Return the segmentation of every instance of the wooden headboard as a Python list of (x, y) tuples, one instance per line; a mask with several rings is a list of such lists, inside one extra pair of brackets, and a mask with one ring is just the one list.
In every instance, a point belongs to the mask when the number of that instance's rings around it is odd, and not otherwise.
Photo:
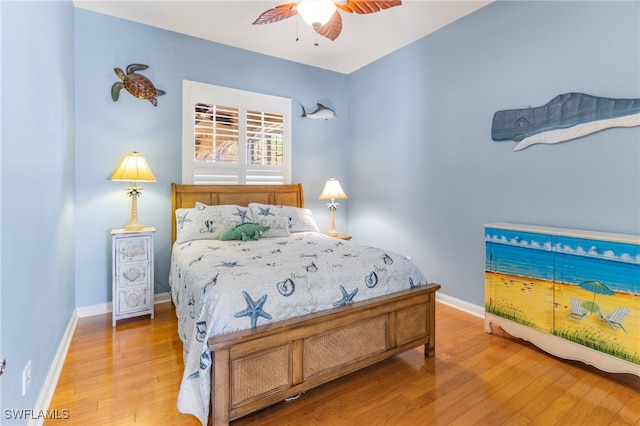
[(304, 207), (304, 197), (302, 184), (280, 185), (211, 185), (179, 184), (171, 183), (171, 199), (172, 203), (171, 218), (171, 225), (172, 245), (176, 239), (176, 221), (175, 210), (181, 208), (193, 208), (197, 201), (207, 205), (223, 205), (232, 204), (246, 206), (253, 202), (265, 204), (294, 206), (295, 207)]

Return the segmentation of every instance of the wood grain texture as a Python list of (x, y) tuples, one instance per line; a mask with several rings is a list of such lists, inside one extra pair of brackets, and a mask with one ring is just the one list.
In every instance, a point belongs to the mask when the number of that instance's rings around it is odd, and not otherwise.
[[(283, 402), (233, 422), (233, 426), (318, 425), (485, 425), (640, 425), (640, 378), (627, 374), (608, 374), (579, 362), (562, 360), (546, 354), (532, 345), (498, 331), (493, 336), (483, 332), (483, 320), (442, 304), (436, 303), (436, 357), (425, 358), (422, 348), (414, 349), (304, 393), (295, 401)], [(70, 418), (66, 420), (46, 420), (44, 425), (199, 425), (195, 417), (177, 413), (176, 400), (183, 369), (182, 346), (178, 336), (175, 314), (169, 302), (156, 305), (156, 319), (142, 317), (123, 320), (113, 330), (110, 314), (80, 319), (73, 338), (50, 409), (68, 409)]]
[[(215, 362), (212, 368), (213, 378), (224, 377), (224, 381), (215, 379), (215, 390), (212, 394), (212, 411), (215, 424), (219, 426), (333, 380), (421, 345), (425, 346), (425, 353), (432, 353), (435, 336), (427, 333), (435, 319), (435, 293), (441, 287), (435, 283), (414, 288), (336, 308), (210, 338), (208, 344)], [(302, 339), (301, 350), (291, 356), (273, 357), (269, 355), (274, 351), (289, 355)], [(386, 338), (399, 332), (390, 330), (390, 326), (403, 330), (404, 342)], [(300, 382), (292, 383), (292, 371), (303, 371)], [(243, 389), (238, 395), (244, 395), (244, 399), (234, 398), (234, 389)], [(416, 327), (414, 316), (423, 324)], [(248, 371), (234, 371), (245, 367)], [(259, 377), (254, 376), (259, 371)]]
[[(430, 284), (347, 305), (210, 338), (207, 343), (214, 361), (211, 369), (212, 381), (211, 400), (209, 417), (218, 426), (224, 426), (233, 420), (304, 392), (329, 381), (423, 344), (425, 356), (433, 356), (435, 348), (435, 293), (441, 286), (437, 284)], [(209, 205), (231, 204), (246, 206), (252, 202), (303, 207), (304, 197), (302, 185), (176, 185), (171, 186), (173, 242), (175, 238), (175, 212), (180, 208), (191, 208), (197, 201)], [(283, 356), (272, 356), (274, 350)], [(259, 370), (259, 378), (254, 377)]]
[(171, 244), (175, 242), (177, 236), (175, 210), (179, 208), (194, 208), (196, 201), (208, 205), (234, 205), (247, 206), (252, 202), (265, 204), (282, 205), (304, 208), (304, 192), (301, 184), (278, 185), (200, 185), (171, 183), (171, 199), (172, 203), (171, 216), (171, 227), (172, 231)]

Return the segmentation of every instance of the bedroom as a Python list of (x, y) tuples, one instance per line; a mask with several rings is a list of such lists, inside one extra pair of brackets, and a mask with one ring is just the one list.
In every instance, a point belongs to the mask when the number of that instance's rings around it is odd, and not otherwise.
[[(612, 129), (575, 141), (512, 152), (513, 144), (490, 140), (491, 117), (496, 110), (542, 104), (561, 92), (576, 91), (611, 97), (640, 98), (639, 2), (496, 2), (350, 75), (328, 72), (73, 8), (72, 2), (2, 2), (2, 151), (1, 258), (2, 356), (9, 360), (7, 373), (2, 378), (2, 408), (34, 406), (74, 310), (104, 305), (110, 301), (109, 230), (126, 223), (128, 203), (120, 185), (107, 179), (119, 157), (134, 147), (146, 156), (159, 182), (146, 184), (140, 207), (140, 221), (157, 227), (156, 252), (158, 280), (167, 283), (169, 244), (168, 208), (170, 183), (180, 180), (180, 85), (183, 78), (292, 97), (308, 104), (320, 98), (331, 99), (340, 118), (327, 122), (301, 121), (295, 125), (294, 180), (305, 184), (308, 204), (324, 229), (329, 221), (325, 206), (315, 197), (327, 176), (338, 176), (349, 197), (338, 211), (337, 225), (365, 244), (381, 245), (412, 255), (429, 279), (443, 284), (442, 293), (478, 308), (483, 305), (483, 222), (509, 221), (639, 234), (640, 230), (640, 129)], [(156, 108), (133, 101), (113, 104), (108, 91), (116, 77), (111, 69), (135, 61), (151, 64), (154, 80), (168, 92)], [(31, 359), (33, 383), (25, 398), (20, 394), (21, 371)], [(392, 153), (375, 148), (387, 145), (390, 139), (396, 142)], [(158, 283), (157, 293), (167, 291)]]

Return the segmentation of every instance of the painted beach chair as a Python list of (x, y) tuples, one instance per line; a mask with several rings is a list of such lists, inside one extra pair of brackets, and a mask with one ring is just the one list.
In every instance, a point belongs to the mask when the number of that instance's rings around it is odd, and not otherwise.
[(587, 311), (581, 306), (579, 299), (575, 298), (571, 298), (571, 313), (566, 317), (569, 318), (577, 318), (579, 323), (580, 323), (582, 319), (586, 316)]
[(615, 327), (616, 326), (620, 327), (627, 335), (628, 333), (622, 324), (622, 322), (626, 317), (629, 313), (629, 309), (624, 307), (618, 307), (610, 314), (602, 313), (604, 312), (599, 312), (600, 318), (607, 322), (614, 331), (617, 331)]

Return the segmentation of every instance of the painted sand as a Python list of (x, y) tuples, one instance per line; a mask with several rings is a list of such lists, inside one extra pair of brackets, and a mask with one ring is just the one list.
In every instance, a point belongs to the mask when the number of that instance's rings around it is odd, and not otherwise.
[[(594, 303), (594, 293), (583, 289), (576, 285), (558, 283), (526, 277), (490, 272), (485, 272), (486, 283), (485, 302), (492, 313), (516, 321), (545, 332), (554, 334), (640, 365), (640, 294), (633, 294), (617, 292), (610, 296), (596, 293)], [(616, 326), (615, 332), (606, 321), (600, 318), (599, 312), (610, 314), (619, 306), (630, 308), (629, 313), (621, 323), (628, 333)], [(583, 307), (594, 312), (588, 312), (580, 322), (575, 318), (567, 318), (571, 311), (571, 298), (577, 298)]]

